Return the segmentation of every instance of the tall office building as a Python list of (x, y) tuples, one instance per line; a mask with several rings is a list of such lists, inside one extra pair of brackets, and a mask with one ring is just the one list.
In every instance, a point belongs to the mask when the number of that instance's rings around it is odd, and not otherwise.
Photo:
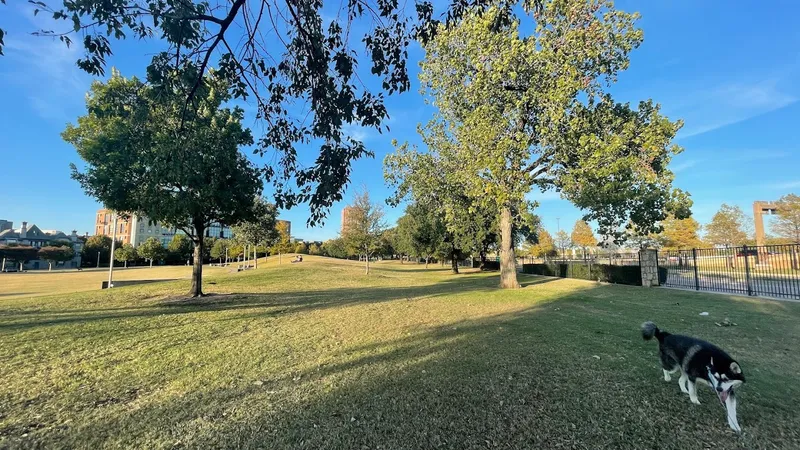
[(342, 209), (341, 216), (341, 225), (340, 232), (343, 234), (351, 222), (355, 219), (356, 208), (352, 206), (346, 206)]
[[(175, 234), (183, 234), (183, 231), (167, 226), (143, 216), (132, 214), (126, 219), (119, 217), (117, 221), (117, 237), (123, 244), (130, 243), (137, 247), (150, 238), (155, 237), (166, 247), (170, 242)], [(102, 209), (96, 213), (95, 235), (113, 236), (113, 211)], [(208, 227), (205, 232), (206, 237), (223, 238), (230, 238), (234, 235), (229, 227), (216, 223)]]

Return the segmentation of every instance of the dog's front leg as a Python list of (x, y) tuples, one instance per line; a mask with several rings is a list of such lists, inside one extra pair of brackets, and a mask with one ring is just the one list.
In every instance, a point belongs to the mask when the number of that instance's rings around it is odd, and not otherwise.
[(696, 383), (690, 379), (687, 380), (688, 388), (688, 393), (690, 397), (690, 401), (695, 404), (700, 404), (699, 400), (697, 396)]
[(687, 386), (688, 378), (685, 372), (681, 372), (681, 375), (678, 381), (679, 386), (681, 391), (686, 394), (689, 394), (689, 392), (686, 386)]

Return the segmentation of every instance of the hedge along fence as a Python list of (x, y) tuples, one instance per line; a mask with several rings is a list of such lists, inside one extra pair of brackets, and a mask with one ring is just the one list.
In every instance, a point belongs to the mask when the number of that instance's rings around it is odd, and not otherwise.
[[(642, 282), (641, 275), (641, 271), (639, 266), (623, 266), (600, 264), (587, 265), (582, 264), (547, 263), (545, 264), (523, 264), (522, 272), (528, 274), (581, 279), (619, 284), (641, 286)], [(662, 284), (666, 279), (666, 269), (659, 267), (659, 280)]]
[[(500, 271), (500, 262), (495, 260), (489, 260), (485, 260), (483, 270), (488, 271)], [(477, 259), (473, 259), (472, 264), (472, 268), (480, 268), (481, 261)]]

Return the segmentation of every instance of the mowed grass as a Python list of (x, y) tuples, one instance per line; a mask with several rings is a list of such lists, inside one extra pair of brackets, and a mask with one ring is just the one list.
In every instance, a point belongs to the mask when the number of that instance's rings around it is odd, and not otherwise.
[[(102, 282), (108, 280), (108, 267), (99, 269), (85, 269), (80, 271), (73, 269), (55, 270), (51, 272), (42, 270), (14, 273), (0, 273), (0, 303), (5, 299), (90, 291), (101, 289)], [(166, 266), (149, 268), (149, 267), (114, 268), (113, 281), (130, 280), (166, 280), (191, 279), (192, 270), (191, 266)], [(231, 267), (226, 268), (206, 266), (203, 274), (212, 275), (230, 272)]]
[[(185, 280), (38, 298), (0, 298), (0, 447), (262, 448), (390, 449), (573, 448), (680, 449), (703, 448), (800, 448), (799, 380), (800, 304), (659, 289), (603, 285), (582, 281), (522, 276), (523, 290), (498, 291), (496, 274), (475, 272), (454, 276), (444, 269), (392, 263), (376, 264), (368, 277), (360, 264), (309, 257), (301, 264), (264, 265), (257, 271), (209, 274), (205, 290), (216, 294), (193, 302), (183, 297), (190, 284)], [(699, 406), (691, 404), (675, 382), (663, 382), (655, 343), (642, 341), (638, 326), (649, 318), (668, 331), (695, 335), (719, 344), (741, 362), (748, 381), (738, 393), (742, 437), (728, 430), (724, 412), (709, 389), (702, 387)], [(728, 327), (714, 325), (726, 317), (739, 325)]]

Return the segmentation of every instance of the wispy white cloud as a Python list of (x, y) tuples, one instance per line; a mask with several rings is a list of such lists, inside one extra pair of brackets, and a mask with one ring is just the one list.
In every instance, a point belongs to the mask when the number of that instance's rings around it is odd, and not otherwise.
[[(91, 77), (79, 69), (75, 63), (80, 56), (80, 45), (74, 44), (68, 47), (56, 38), (33, 36), (26, 32), (19, 32), (10, 37), (6, 36), (5, 57), (7, 61), (0, 71), (0, 81), (21, 93), (29, 100), (28, 107), (43, 119), (50, 121), (66, 122), (83, 103), (84, 95), (91, 81)], [(9, 13), (20, 22), (27, 22), (23, 29), (38, 29), (59, 30), (64, 28), (65, 22), (55, 21), (46, 14), (33, 15), (33, 6), (25, 4), (17, 4), (17, 8), (10, 8)]]
[(690, 159), (685, 161), (679, 162), (671, 167), (672, 172), (677, 173), (684, 171), (697, 165), (701, 160), (694, 159)]
[[(782, 150), (750, 149), (722, 150), (704, 150), (700, 153), (707, 154), (712, 154), (714, 156), (689, 159), (675, 162), (670, 169), (675, 173), (683, 172), (694, 167), (700, 166), (705, 163), (709, 163), (706, 167), (718, 171), (721, 164), (727, 165), (761, 161), (769, 161), (778, 160), (791, 155), (791, 152)], [(701, 168), (701, 172), (707, 172)]]
[(703, 134), (759, 116), (785, 107), (797, 102), (800, 98), (787, 87), (783, 87), (783, 78), (773, 77), (750, 83), (738, 81), (725, 83), (713, 88), (689, 93), (676, 112), (678, 117), (683, 117), (686, 124), (684, 129), (680, 131), (678, 137), (682, 139)]

